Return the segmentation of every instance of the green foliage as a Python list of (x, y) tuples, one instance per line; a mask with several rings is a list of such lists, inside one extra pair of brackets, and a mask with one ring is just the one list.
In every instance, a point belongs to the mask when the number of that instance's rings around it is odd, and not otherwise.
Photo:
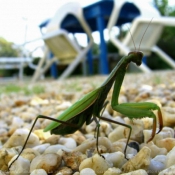
[(8, 42), (8, 41), (1, 37), (0, 38), (0, 57), (17, 57), (19, 54), (19, 49), (15, 48), (13, 43), (12, 42)]
[(168, 0), (154, 0), (154, 3), (157, 8), (158, 6), (159, 11), (161, 14), (161, 15), (165, 16), (167, 14), (168, 8)]
[[(171, 57), (174, 59), (175, 57), (175, 51), (174, 47), (175, 43), (175, 32), (174, 27), (165, 27), (157, 44), (161, 49)], [(175, 16), (175, 6), (168, 6), (168, 0), (154, 0), (154, 4), (156, 5), (158, 9), (161, 14), (161, 15), (166, 16)], [(152, 69), (169, 69), (170, 67), (170, 66), (160, 59), (157, 55), (153, 54), (148, 59), (148, 66)]]
[(26, 86), (20, 86), (13, 84), (10, 84), (6, 85), (0, 86), (0, 94), (5, 93), (5, 94), (14, 93), (24, 93), (26, 95), (37, 94), (44, 93), (45, 91), (44, 87), (42, 86), (34, 86), (30, 88)]
[[(19, 48), (15, 48), (15, 46), (12, 42), (8, 42), (8, 41), (1, 37), (0, 38), (0, 57), (17, 57), (19, 56), (20, 50)], [(0, 70), (0, 76), (10, 76), (15, 73), (17, 73), (17, 70), (7, 70), (4, 69)]]

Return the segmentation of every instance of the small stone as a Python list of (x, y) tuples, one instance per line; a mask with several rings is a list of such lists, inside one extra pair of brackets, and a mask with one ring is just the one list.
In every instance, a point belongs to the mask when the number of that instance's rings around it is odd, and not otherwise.
[[(133, 128), (132, 130), (130, 139), (134, 140), (140, 143), (141, 141), (142, 143), (143, 137), (143, 131), (144, 127), (143, 122), (142, 120), (130, 120), (130, 119), (126, 117), (127, 118), (124, 118), (127, 125), (129, 125)], [(125, 127), (125, 138), (128, 138), (129, 132), (130, 130), (129, 129)]]
[[(160, 133), (156, 134), (152, 141), (157, 145), (158, 142), (159, 144), (159, 141), (165, 138), (172, 138), (174, 137), (174, 133), (173, 129), (168, 127), (164, 127)], [(152, 130), (145, 130), (143, 131), (144, 137), (144, 141), (145, 143), (151, 138)]]
[(59, 144), (55, 145), (52, 145), (46, 148), (47, 149), (43, 152), (46, 154), (47, 153), (57, 153), (60, 149), (66, 151), (66, 152), (70, 152), (71, 150), (64, 146)]
[(51, 136), (44, 140), (43, 143), (49, 143), (50, 145), (54, 145), (59, 143), (60, 135), (51, 135)]
[(140, 149), (139, 150), (139, 146), (138, 142), (132, 141), (134, 142), (129, 142), (128, 146), (135, 149), (138, 153)]
[(8, 164), (13, 157), (18, 154), (21, 149), (21, 147), (15, 147), (13, 148), (4, 148), (0, 149), (0, 170), (7, 171), (8, 169)]
[(125, 132), (125, 128), (127, 127), (121, 126), (117, 126), (109, 135), (108, 137), (109, 139), (112, 143), (117, 141), (125, 137), (124, 132)]
[(51, 145), (48, 143), (44, 143), (46, 144), (42, 144), (34, 147), (32, 149), (37, 151), (41, 154)]
[(167, 148), (165, 149), (169, 152), (175, 145), (175, 138), (166, 138), (164, 139), (163, 139), (158, 142), (157, 141), (157, 146), (161, 148)]
[(108, 122), (102, 121), (100, 123), (100, 134), (103, 133), (104, 133), (105, 136), (108, 136), (113, 130), (111, 126)]
[(113, 142), (112, 145), (112, 151), (110, 152), (115, 152), (120, 151), (120, 152), (124, 153), (124, 150), (126, 146), (126, 141), (121, 140), (123, 141), (121, 141), (120, 139), (119, 141)]
[(107, 155), (106, 157), (104, 153), (105, 158), (107, 161), (112, 163), (114, 167), (119, 168), (122, 166), (125, 160), (124, 158), (124, 154), (121, 152), (116, 152), (112, 153), (107, 154)]
[(77, 145), (74, 139), (72, 138), (65, 138), (61, 137), (59, 141), (59, 144), (61, 144), (68, 148), (69, 149), (73, 149), (77, 147)]
[[(19, 156), (19, 158), (11, 165), (10, 170), (10, 175), (14, 175), (18, 174), (19, 175), (25, 175), (23, 174), (28, 175), (31, 173), (29, 173), (30, 167), (30, 161), (26, 159), (21, 156)], [(14, 159), (15, 158), (17, 157), (15, 156), (14, 156), (9, 163), (9, 166)]]
[(150, 163), (151, 158), (150, 160), (151, 150), (147, 147), (143, 147), (137, 154), (137, 155), (132, 158), (122, 166), (122, 171), (124, 172), (128, 172), (140, 169), (142, 169), (146, 170), (148, 167)]
[[(36, 129), (36, 131), (35, 129), (33, 133), (37, 135), (38, 136), (40, 140), (44, 140), (44, 141), (51, 137), (51, 136), (50, 132), (45, 132), (41, 129)], [(58, 142), (57, 141), (57, 143), (58, 143)]]
[(175, 114), (175, 108), (173, 107), (165, 106), (167, 107), (163, 107), (163, 118), (164, 126), (175, 126), (175, 116), (174, 118)]
[(121, 175), (148, 175), (148, 174), (145, 170), (141, 169), (138, 169), (140, 170), (136, 170), (128, 173), (124, 173)]
[(156, 145), (151, 141), (152, 142), (147, 143), (149, 144), (145, 143), (141, 144), (140, 147), (141, 148), (145, 146), (148, 146), (146, 147), (150, 148), (151, 152), (151, 157), (153, 158), (158, 155), (166, 155), (167, 153), (167, 152), (166, 148), (161, 148)]
[(72, 175), (73, 172), (71, 168), (66, 167), (62, 167), (60, 168), (59, 168), (58, 172), (53, 175)]
[(166, 156), (162, 155), (159, 155), (157, 156), (153, 159), (151, 160), (148, 170), (148, 172), (152, 174), (153, 175), (153, 174), (157, 175), (157, 173), (161, 171), (165, 168)]
[(76, 171), (77, 170), (78, 170), (80, 165), (83, 160), (87, 158), (87, 157), (86, 155), (81, 153), (82, 152), (73, 152), (67, 153), (69, 152), (64, 152), (63, 157), (63, 159), (66, 165), (71, 168), (71, 169)]
[(85, 168), (80, 171), (80, 175), (97, 175), (93, 169), (89, 168)]
[(12, 123), (12, 127), (15, 128), (20, 128), (24, 123), (24, 121), (19, 117), (13, 117)]
[(144, 125), (144, 129), (152, 129), (153, 119), (148, 117), (143, 118), (140, 120), (142, 120)]
[(121, 170), (118, 168), (112, 167), (114, 168), (110, 168), (106, 171), (105, 172), (103, 175), (120, 175), (121, 174)]
[[(4, 145), (3, 147), (9, 148), (17, 146), (23, 146), (29, 133), (29, 130), (25, 129), (17, 129), (9, 139)], [(28, 140), (26, 147), (27, 148), (29, 147), (30, 148), (40, 144), (39, 139), (34, 133), (31, 133), (31, 134)]]
[(43, 169), (36, 169), (32, 171), (30, 175), (47, 175), (47, 172)]
[(168, 168), (163, 170), (164, 171), (159, 172), (159, 174), (157, 175), (174, 175), (175, 169), (175, 165), (173, 165), (169, 167)]
[(25, 121), (30, 121), (35, 120), (36, 116), (36, 114), (29, 112), (24, 112), (20, 113), (20, 118), (24, 120)]
[[(96, 139), (92, 138), (93, 139), (88, 139), (80, 145), (76, 147), (73, 151), (79, 151), (83, 153), (86, 153), (86, 150), (94, 148), (96, 148)], [(106, 148), (106, 152), (111, 152), (112, 148), (112, 145), (109, 139), (105, 137), (99, 137), (98, 139), (99, 146), (101, 145), (105, 147)]]
[(175, 155), (174, 157), (175, 153), (175, 146), (169, 153), (168, 151), (166, 162), (166, 168), (170, 167), (170, 166), (174, 165), (175, 159)]
[(78, 145), (79, 145), (86, 140), (85, 136), (79, 131), (76, 131), (75, 133), (67, 135), (69, 137), (73, 138), (76, 142)]
[(96, 153), (93, 157), (89, 158), (86, 159), (82, 161), (79, 167), (79, 171), (80, 171), (85, 168), (90, 168), (94, 170), (97, 175), (103, 175), (104, 173), (107, 169), (112, 167), (113, 166), (106, 161), (106, 160), (97, 154)]
[(24, 149), (21, 155), (23, 158), (28, 159), (30, 162), (37, 156), (41, 154), (37, 151), (31, 148), (27, 148), (25, 149)]
[(30, 168), (30, 172), (31, 172), (36, 169), (43, 169), (48, 173), (54, 172), (60, 165), (61, 163), (61, 157), (59, 155), (52, 153), (48, 154), (46, 154), (40, 155), (34, 158), (31, 163)]

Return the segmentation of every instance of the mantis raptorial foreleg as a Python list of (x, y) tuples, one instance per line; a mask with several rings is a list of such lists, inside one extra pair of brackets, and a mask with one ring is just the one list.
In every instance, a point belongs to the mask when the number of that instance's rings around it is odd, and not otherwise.
[(163, 126), (162, 115), (160, 109), (156, 104), (148, 102), (145, 102), (141, 103), (125, 103), (114, 106), (113, 105), (113, 109), (121, 113), (131, 119), (136, 119), (146, 117), (153, 118), (153, 128), (151, 137), (147, 142), (147, 143), (153, 139), (156, 133), (156, 125), (157, 121), (156, 120), (156, 115), (151, 111), (154, 110), (158, 110), (158, 116), (160, 124), (158, 133), (162, 130)]

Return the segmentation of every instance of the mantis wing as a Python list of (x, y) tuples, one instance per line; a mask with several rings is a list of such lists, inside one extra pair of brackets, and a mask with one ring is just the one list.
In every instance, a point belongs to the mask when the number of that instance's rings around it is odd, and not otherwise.
[[(91, 105), (95, 102), (98, 97), (99, 92), (101, 91), (101, 87), (100, 87), (95, 90), (87, 94), (82, 98), (75, 103), (66, 110), (58, 117), (56, 118), (63, 121), (66, 121), (74, 117), (84, 111)], [(55, 128), (56, 127), (57, 127), (62, 123), (53, 122), (45, 128), (44, 131), (45, 132), (49, 131)]]

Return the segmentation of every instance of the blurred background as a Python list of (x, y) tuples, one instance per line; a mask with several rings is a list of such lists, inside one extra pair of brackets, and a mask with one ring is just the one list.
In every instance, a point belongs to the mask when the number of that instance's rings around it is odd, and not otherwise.
[[(55, 13), (59, 7), (68, 2), (67, 0), (62, 1), (54, 0), (29, 0), (31, 1), (23, 0), (0, 0), (1, 5), (0, 6), (0, 57), (18, 57), (23, 56), (27, 53), (31, 57), (30, 52), (32, 52), (36, 47), (44, 45), (44, 41), (40, 40), (28, 45), (24, 45), (24, 43), (34, 40), (38, 38), (42, 37), (39, 26), (41, 23), (47, 19), (52, 18)], [(157, 45), (170, 56), (175, 60), (175, 29), (171, 27), (166, 27), (163, 32), (159, 40)], [(175, 16), (175, 0), (147, 0), (152, 6), (156, 6), (158, 10), (162, 16)], [(160, 59), (156, 59), (157, 55), (151, 54), (147, 59), (147, 65), (153, 70), (159, 70), (170, 69), (169, 65), (164, 62)], [(93, 32), (93, 37), (95, 42), (92, 49), (93, 55), (96, 61), (94, 61), (94, 70), (93, 74), (98, 74), (98, 66), (99, 48), (98, 46), (100, 41), (99, 32)], [(105, 29), (104, 34), (105, 40), (107, 44), (107, 49), (109, 54), (110, 70), (117, 64), (113, 60), (114, 58), (110, 57), (110, 54), (119, 52), (118, 51), (109, 40), (108, 42), (108, 35)], [(17, 74), (18, 70), (14, 69), (8, 70), (4, 69), (0, 71), (0, 77), (6, 77), (13, 76)], [(36, 58), (35, 60), (36, 64), (42, 55), (43, 57), (43, 52), (40, 48), (31, 56)], [(98, 0), (80, 0), (79, 2), (83, 7), (92, 4)], [(32, 76), (35, 71), (27, 66), (24, 70), (24, 74), (28, 76)], [(86, 44), (86, 36), (82, 34), (76, 38), (81, 38), (80, 42), (83, 48)], [(82, 74), (81, 66), (73, 72), (73, 75)], [(46, 76), (50, 76), (50, 71), (47, 71)], [(122, 34), (119, 35), (125, 35), (126, 31), (124, 30)]]

